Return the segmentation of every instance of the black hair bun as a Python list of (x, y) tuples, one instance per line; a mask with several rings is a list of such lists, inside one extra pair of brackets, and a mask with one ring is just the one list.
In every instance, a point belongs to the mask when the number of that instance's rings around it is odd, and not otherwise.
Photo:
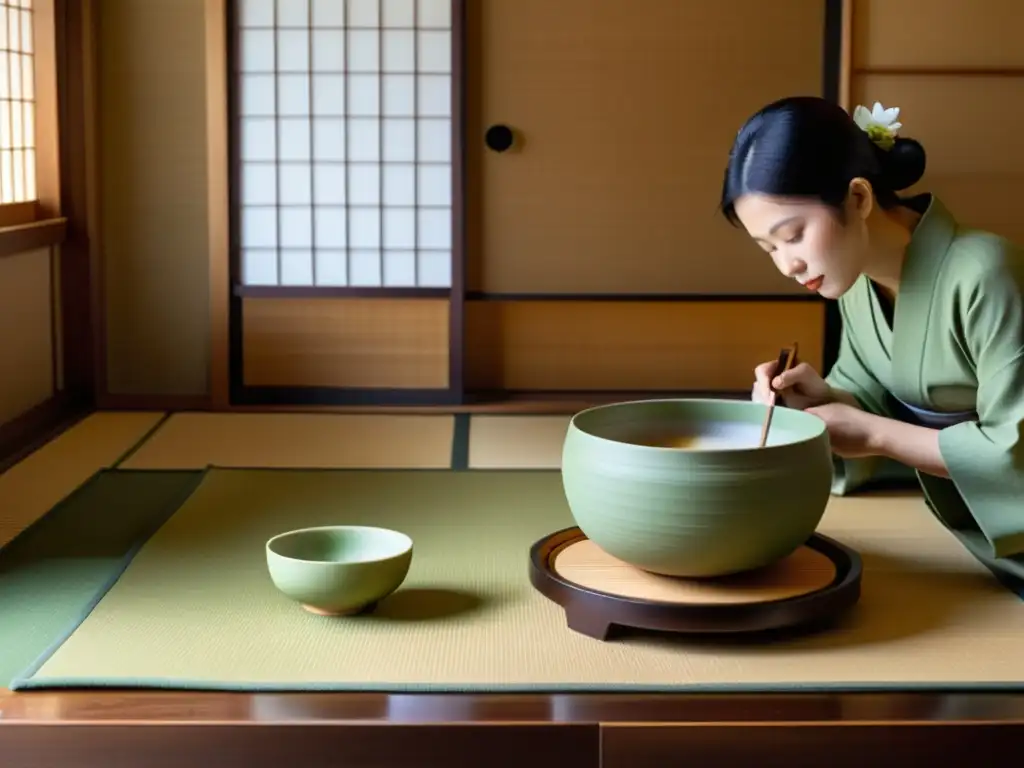
[(884, 182), (892, 191), (900, 191), (911, 187), (923, 177), (926, 165), (926, 154), (922, 145), (914, 139), (906, 138), (897, 138), (893, 147), (888, 150), (879, 150)]

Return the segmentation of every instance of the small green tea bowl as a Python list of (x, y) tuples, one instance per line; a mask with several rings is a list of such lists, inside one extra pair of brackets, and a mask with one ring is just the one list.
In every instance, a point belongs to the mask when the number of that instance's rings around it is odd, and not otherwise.
[(271, 580), (280, 591), (310, 612), (326, 616), (344, 616), (364, 612), (397, 589), (407, 576), (412, 561), (413, 543), (408, 535), (389, 529), (360, 526), (331, 526), (309, 528), (283, 533), (270, 539), (266, 545), (266, 557)]
[(821, 521), (830, 495), (833, 468), (829, 438), (824, 421), (812, 414), (776, 406), (766, 447), (758, 447), (767, 406), (749, 401), (706, 399), (669, 399), (616, 403), (578, 412), (571, 421), (563, 444), (562, 475), (565, 494), (574, 520), (587, 537), (610, 555), (643, 570), (663, 575), (694, 578), (722, 576), (767, 566), (791, 554), (811, 536)]

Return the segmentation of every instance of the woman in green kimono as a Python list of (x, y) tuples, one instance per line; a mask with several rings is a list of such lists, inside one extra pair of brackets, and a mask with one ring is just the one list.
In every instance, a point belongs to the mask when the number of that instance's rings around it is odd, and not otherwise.
[(919, 143), (899, 136), (898, 110), (858, 107), (853, 116), (823, 98), (799, 97), (774, 102), (751, 117), (739, 132), (731, 152), (722, 195), (722, 210), (730, 222), (743, 228), (770, 255), (778, 271), (824, 297), (838, 300), (843, 328), (838, 361), (824, 378), (805, 362), (776, 377), (774, 360), (756, 367), (753, 399), (764, 402), (773, 388), (786, 406), (812, 412), (825, 421), (837, 460), (833, 492), (846, 495), (876, 477), (885, 464), (914, 470), (933, 512), (977, 556), (996, 570), (1024, 575), (1024, 252), (1001, 236), (964, 227), (935, 195), (899, 196), (924, 175), (925, 152)]

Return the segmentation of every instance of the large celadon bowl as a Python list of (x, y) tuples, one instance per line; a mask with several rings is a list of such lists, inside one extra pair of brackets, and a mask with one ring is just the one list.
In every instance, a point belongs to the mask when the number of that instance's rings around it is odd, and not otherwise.
[(829, 499), (833, 468), (826, 423), (812, 414), (776, 406), (766, 447), (758, 447), (766, 406), (755, 402), (711, 399), (668, 399), (617, 403), (592, 408), (576, 414), (570, 422), (563, 446), (562, 477), (566, 498), (576, 523), (589, 539), (610, 555), (636, 567), (659, 574), (690, 578), (722, 576), (767, 566), (793, 553), (818, 527)]

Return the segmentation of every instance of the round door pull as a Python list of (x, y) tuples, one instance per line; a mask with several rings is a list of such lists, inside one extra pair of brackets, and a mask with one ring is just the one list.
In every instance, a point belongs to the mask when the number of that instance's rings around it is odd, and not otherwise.
[(514, 134), (511, 128), (505, 125), (499, 124), (488, 128), (485, 134), (485, 143), (487, 147), (493, 151), (501, 153), (506, 151), (511, 148), (514, 142)]

